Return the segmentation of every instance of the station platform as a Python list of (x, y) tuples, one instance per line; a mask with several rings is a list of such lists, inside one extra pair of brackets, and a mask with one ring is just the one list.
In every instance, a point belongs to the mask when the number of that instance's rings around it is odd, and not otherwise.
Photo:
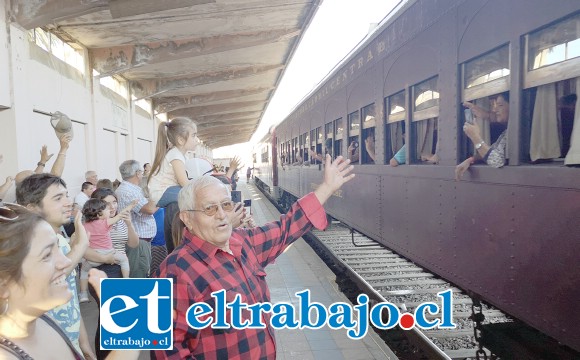
[[(327, 307), (331, 304), (337, 302), (351, 303), (346, 296), (339, 291), (335, 275), (303, 239), (299, 239), (293, 244), (277, 259), (275, 263), (266, 268), (267, 280), (270, 290), (272, 303), (285, 302), (298, 303), (295, 293), (307, 289), (311, 290), (311, 301), (319, 302)], [(347, 337), (345, 329), (335, 330), (326, 327), (318, 330), (290, 330), (286, 329), (276, 330), (277, 354), (277, 359), (284, 360), (345, 360), (398, 359), (370, 327), (368, 334), (362, 340), (353, 340)], [(255, 220), (258, 225), (279, 219), (280, 213), (254, 185), (251, 180), (249, 185), (243, 180), (238, 183), (238, 190), (242, 190), (243, 199), (252, 199), (252, 212)], [(94, 300), (89, 303), (81, 304), (81, 310), (90, 340), (94, 339), (97, 321), (97, 305)], [(149, 353), (144, 351), (139, 359), (149, 359)]]

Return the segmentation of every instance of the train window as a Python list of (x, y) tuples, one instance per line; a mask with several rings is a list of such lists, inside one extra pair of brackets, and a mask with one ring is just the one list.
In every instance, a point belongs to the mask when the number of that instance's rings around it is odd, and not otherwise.
[(577, 15), (541, 30), (532, 33), (528, 35), (527, 40), (528, 70), (533, 70), (575, 58), (580, 57), (580, 14)]
[(574, 122), (578, 123), (580, 116), (576, 110), (577, 96), (580, 85), (580, 77), (542, 85), (524, 90), (523, 96), (522, 121), (522, 130), (525, 135), (522, 142), (523, 154), (523, 160), (532, 163), (540, 163), (565, 161), (565, 165), (575, 165), (580, 164), (580, 149), (571, 148), (571, 144), (580, 141), (580, 137), (576, 141), (572, 141)]
[[(322, 146), (323, 144), (323, 138), (324, 136), (322, 126), (316, 129), (316, 148), (315, 150), (316, 154), (321, 154), (322, 156), (323, 152)], [(316, 160), (316, 163), (321, 163), (321, 162), (318, 157)]]
[(279, 147), (279, 151), (278, 152), (280, 160), (280, 164), (283, 166), (285, 163), (285, 145), (284, 143), (280, 143)]
[[(509, 46), (510, 45), (506, 44), (467, 62), (462, 65), (463, 87), (462, 98), (462, 102), (470, 102), (482, 109), (484, 114), (490, 114), (490, 116), (495, 117), (494, 110), (497, 94), (508, 91), (510, 82), (510, 67)], [(487, 144), (494, 144), (506, 128), (505, 123), (498, 122), (491, 120), (488, 115), (486, 118), (479, 118), (473, 115), (472, 111), (462, 111), (461, 115), (462, 119), (461, 124), (466, 121), (472, 121), (478, 124), (482, 140)], [(472, 142), (466, 135), (462, 133), (462, 158), (473, 156), (479, 157), (475, 148)], [(470, 118), (465, 117), (470, 114)]]
[[(471, 111), (463, 111), (463, 117), (464, 121), (476, 123), (480, 130), (480, 136), (483, 143), (500, 148), (499, 144), (501, 144), (500, 140), (506, 137), (507, 121), (510, 112), (506, 113), (507, 117), (499, 118), (497, 115), (500, 108), (509, 110), (509, 92), (504, 92), (500, 94), (495, 94), (469, 101), (479, 109)], [(473, 156), (478, 159), (482, 159), (475, 148), (473, 142), (463, 133), (463, 149), (464, 153), (462, 158)], [(465, 117), (466, 113), (471, 113), (470, 119)], [(478, 112), (481, 117), (476, 116)], [(503, 154), (505, 157), (505, 150)], [(499, 99), (500, 95), (502, 99)]]
[(328, 122), (330, 123), (325, 124), (325, 130), (324, 151), (323, 155), (330, 154), (331, 157), (333, 157), (333, 151), (334, 135), (333, 122)]
[(567, 165), (580, 165), (580, 146), (571, 146), (571, 144), (580, 144), (580, 135), (574, 139), (573, 130), (574, 122), (578, 126), (580, 115), (576, 108), (578, 90), (580, 86), (580, 13), (572, 16), (542, 29), (533, 32), (525, 36), (526, 51), (524, 79), (524, 89), (522, 103), (522, 132), (524, 136), (522, 140), (523, 160), (533, 163), (542, 163), (556, 161), (563, 161)]
[(334, 141), (334, 156), (335, 158), (341, 155), (342, 155), (342, 149), (343, 137), (344, 129), (343, 120), (344, 119), (340, 118), (334, 121), (334, 128), (335, 132)]
[(375, 103), (366, 106), (361, 109), (362, 120), (362, 137), (363, 141), (360, 152), (362, 155), (361, 164), (374, 164), (376, 156), (375, 143), (375, 129), (376, 125), (375, 116)]
[(463, 64), (463, 101), (469, 101), (509, 90), (509, 45), (505, 45), (478, 57)]
[[(310, 131), (310, 145), (309, 149), (311, 150), (311, 153), (315, 153), (316, 151), (316, 141), (317, 137), (316, 133), (316, 129), (314, 129)], [(310, 162), (311, 164), (315, 164), (316, 163), (316, 159), (312, 156), (310, 156)]]
[[(385, 108), (387, 109), (386, 122), (386, 146), (385, 157), (392, 165), (392, 161), (397, 161), (397, 165), (402, 164), (406, 161), (402, 156), (404, 151), (400, 153), (399, 152), (405, 143), (405, 123), (406, 111), (405, 90), (385, 98)], [(394, 159), (396, 153), (399, 153), (398, 160)]]
[(308, 161), (308, 150), (307, 152), (308, 146), (308, 133), (305, 133), (299, 136), (299, 146), (300, 150), (299, 154), (301, 163)]
[(292, 144), (291, 163), (294, 165), (298, 164), (300, 162), (299, 158), (300, 158), (299, 152), (298, 139), (296, 136), (293, 140), (292, 138)]
[(359, 146), (360, 124), (360, 115), (358, 110), (349, 114), (348, 115), (348, 143), (347, 156), (353, 164), (358, 164), (359, 160)]
[(411, 128), (411, 135), (415, 146), (410, 150), (410, 158), (413, 163), (438, 163), (437, 149), (439, 104), (439, 92), (437, 87), (438, 77), (434, 77), (412, 87), (413, 103), (413, 108)]

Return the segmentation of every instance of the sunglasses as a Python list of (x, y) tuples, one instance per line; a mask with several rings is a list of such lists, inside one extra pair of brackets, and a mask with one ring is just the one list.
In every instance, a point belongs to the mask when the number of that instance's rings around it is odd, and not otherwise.
[(18, 219), (19, 217), (18, 213), (12, 208), (26, 209), (26, 208), (22, 206), (17, 204), (7, 203), (0, 203), (0, 219), (2, 220), (9, 221), (13, 221)]
[(231, 212), (234, 208), (234, 202), (232, 201), (225, 201), (218, 204), (214, 204), (205, 206), (203, 209), (199, 210), (195, 209), (187, 210), (184, 211), (190, 211), (203, 212), (205, 215), (210, 216), (214, 216), (217, 212), (220, 206), (223, 210), (227, 212)]

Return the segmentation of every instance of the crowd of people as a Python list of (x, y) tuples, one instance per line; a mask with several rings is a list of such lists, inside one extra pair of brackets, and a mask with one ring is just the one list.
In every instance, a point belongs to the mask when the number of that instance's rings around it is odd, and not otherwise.
[[(71, 126), (55, 127), (61, 146), (57, 159), (49, 172), (44, 172), (44, 168), (53, 155), (43, 145), (36, 170), (19, 172), (0, 186), (0, 198), (16, 182), (16, 204), (0, 203), (0, 356), (10, 355), (19, 359), (42, 358), (42, 352), (51, 349), (70, 359), (136, 358), (138, 354), (101, 351), (99, 344), (99, 326), (93, 351), (80, 310), (80, 302), (89, 301), (88, 292), (98, 297), (99, 289), (88, 287), (104, 276), (142, 278), (158, 276), (175, 278), (175, 339), (180, 339), (172, 351), (156, 353), (157, 358), (191, 356), (203, 349), (200, 334), (182, 333), (185, 309), (180, 306), (184, 294), (177, 290), (184, 281), (189, 287), (200, 282), (193, 276), (202, 265), (192, 260), (192, 251), (209, 251), (221, 262), (228, 262), (240, 257), (240, 246), (256, 254), (257, 263), (243, 267), (265, 266), (272, 261), (295, 239), (314, 224), (320, 227), (327, 220), (321, 206), (335, 190), (352, 177), (347, 161), (338, 160), (331, 164), (328, 157), (324, 184), (319, 189), (297, 204), (283, 222), (289, 224), (271, 223), (256, 229), (250, 214), (246, 214), (242, 204), (232, 202), (230, 193), (241, 161), (234, 157), (225, 173), (210, 171), (207, 175), (191, 179), (186, 170), (186, 157), (195, 149), (198, 142), (195, 123), (188, 118), (177, 118), (160, 125), (157, 149), (153, 163), (141, 165), (137, 160), (125, 160), (119, 167), (121, 181), (98, 178), (96, 171), (87, 171), (79, 193), (70, 199), (65, 181), (61, 178), (69, 145), (73, 138)], [(264, 329), (252, 344), (251, 354), (272, 355), (274, 341)], [(263, 278), (252, 279), (262, 288), (266, 286)], [(244, 270), (240, 269), (237, 274), (229, 274), (237, 279)], [(59, 113), (59, 121), (68, 120), (65, 115)], [(189, 265), (185, 267), (180, 259), (186, 260)], [(249, 180), (252, 168), (248, 168), (247, 175)], [(197, 250), (192, 250), (192, 243), (196, 244)]]

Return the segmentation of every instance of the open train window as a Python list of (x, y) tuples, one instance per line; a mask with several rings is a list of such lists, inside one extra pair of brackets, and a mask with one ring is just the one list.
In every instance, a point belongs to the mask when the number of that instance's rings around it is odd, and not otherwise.
[[(320, 154), (323, 155), (323, 141), (324, 135), (322, 126), (316, 129), (316, 154)], [(318, 157), (315, 162), (317, 163), (321, 163), (321, 162)]]
[(403, 164), (406, 162), (404, 149), (401, 150), (405, 143), (405, 129), (406, 107), (405, 92), (404, 90), (385, 98), (386, 118), (386, 141), (385, 158), (390, 160), (387, 161), (393, 165), (392, 161), (397, 161), (396, 165)]
[[(314, 129), (310, 131), (310, 148), (309, 146), (310, 152), (315, 154), (316, 150), (316, 139), (317, 137), (316, 133), (316, 129)], [(316, 159), (312, 156), (310, 156), (310, 162), (311, 164), (315, 164), (316, 163)]]
[(296, 137), (292, 139), (292, 147), (291, 160), (291, 164), (295, 165), (297, 164), (299, 160), (298, 160), (300, 156), (299, 157), (299, 153), (298, 138)]
[(375, 130), (376, 124), (375, 115), (376, 117), (375, 108), (375, 103), (366, 106), (361, 109), (362, 121), (362, 138), (361, 149), (360, 151), (362, 156), (361, 163), (364, 164), (374, 164), (376, 159), (375, 138)]
[(338, 157), (338, 156), (342, 155), (342, 149), (344, 129), (343, 119), (339, 117), (339, 119), (334, 120), (334, 129), (335, 133), (334, 140), (334, 158)]
[(325, 137), (322, 156), (323, 155), (324, 156), (329, 153), (332, 158), (333, 156), (333, 152), (334, 134), (333, 123), (332, 121), (326, 124), (325, 125)]
[(352, 164), (359, 164), (359, 151), (360, 119), (360, 115), (358, 110), (349, 114), (348, 115), (348, 141), (347, 156), (351, 161)]
[(580, 85), (580, 13), (572, 16), (529, 34), (525, 36), (526, 51), (524, 81), (524, 89), (522, 101), (522, 157), (524, 161), (533, 163), (558, 162), (563, 161), (567, 165), (580, 165), (580, 132), (576, 132), (578, 138), (572, 141), (574, 126), (580, 126), (580, 112), (577, 105), (577, 96)]
[[(490, 114), (495, 117), (494, 111), (497, 94), (508, 92), (510, 83), (510, 69), (509, 44), (499, 47), (466, 62), (461, 66), (463, 82), (461, 103), (470, 102), (482, 109), (484, 114)], [(479, 127), (481, 137), (485, 144), (492, 145), (506, 129), (506, 123), (493, 121), (488, 115), (480, 119), (472, 112), (460, 105), (461, 111), (460, 128), (465, 121), (476, 123)], [(473, 142), (461, 131), (461, 160), (477, 154)]]
[(300, 150), (299, 154), (300, 158), (299, 160), (301, 164), (304, 162), (308, 161), (308, 134), (307, 132), (299, 136), (299, 146)]
[(411, 137), (414, 145), (410, 150), (410, 158), (412, 163), (438, 163), (437, 149), (438, 131), (439, 101), (438, 77), (434, 77), (412, 87), (413, 110), (412, 114), (411, 133)]

